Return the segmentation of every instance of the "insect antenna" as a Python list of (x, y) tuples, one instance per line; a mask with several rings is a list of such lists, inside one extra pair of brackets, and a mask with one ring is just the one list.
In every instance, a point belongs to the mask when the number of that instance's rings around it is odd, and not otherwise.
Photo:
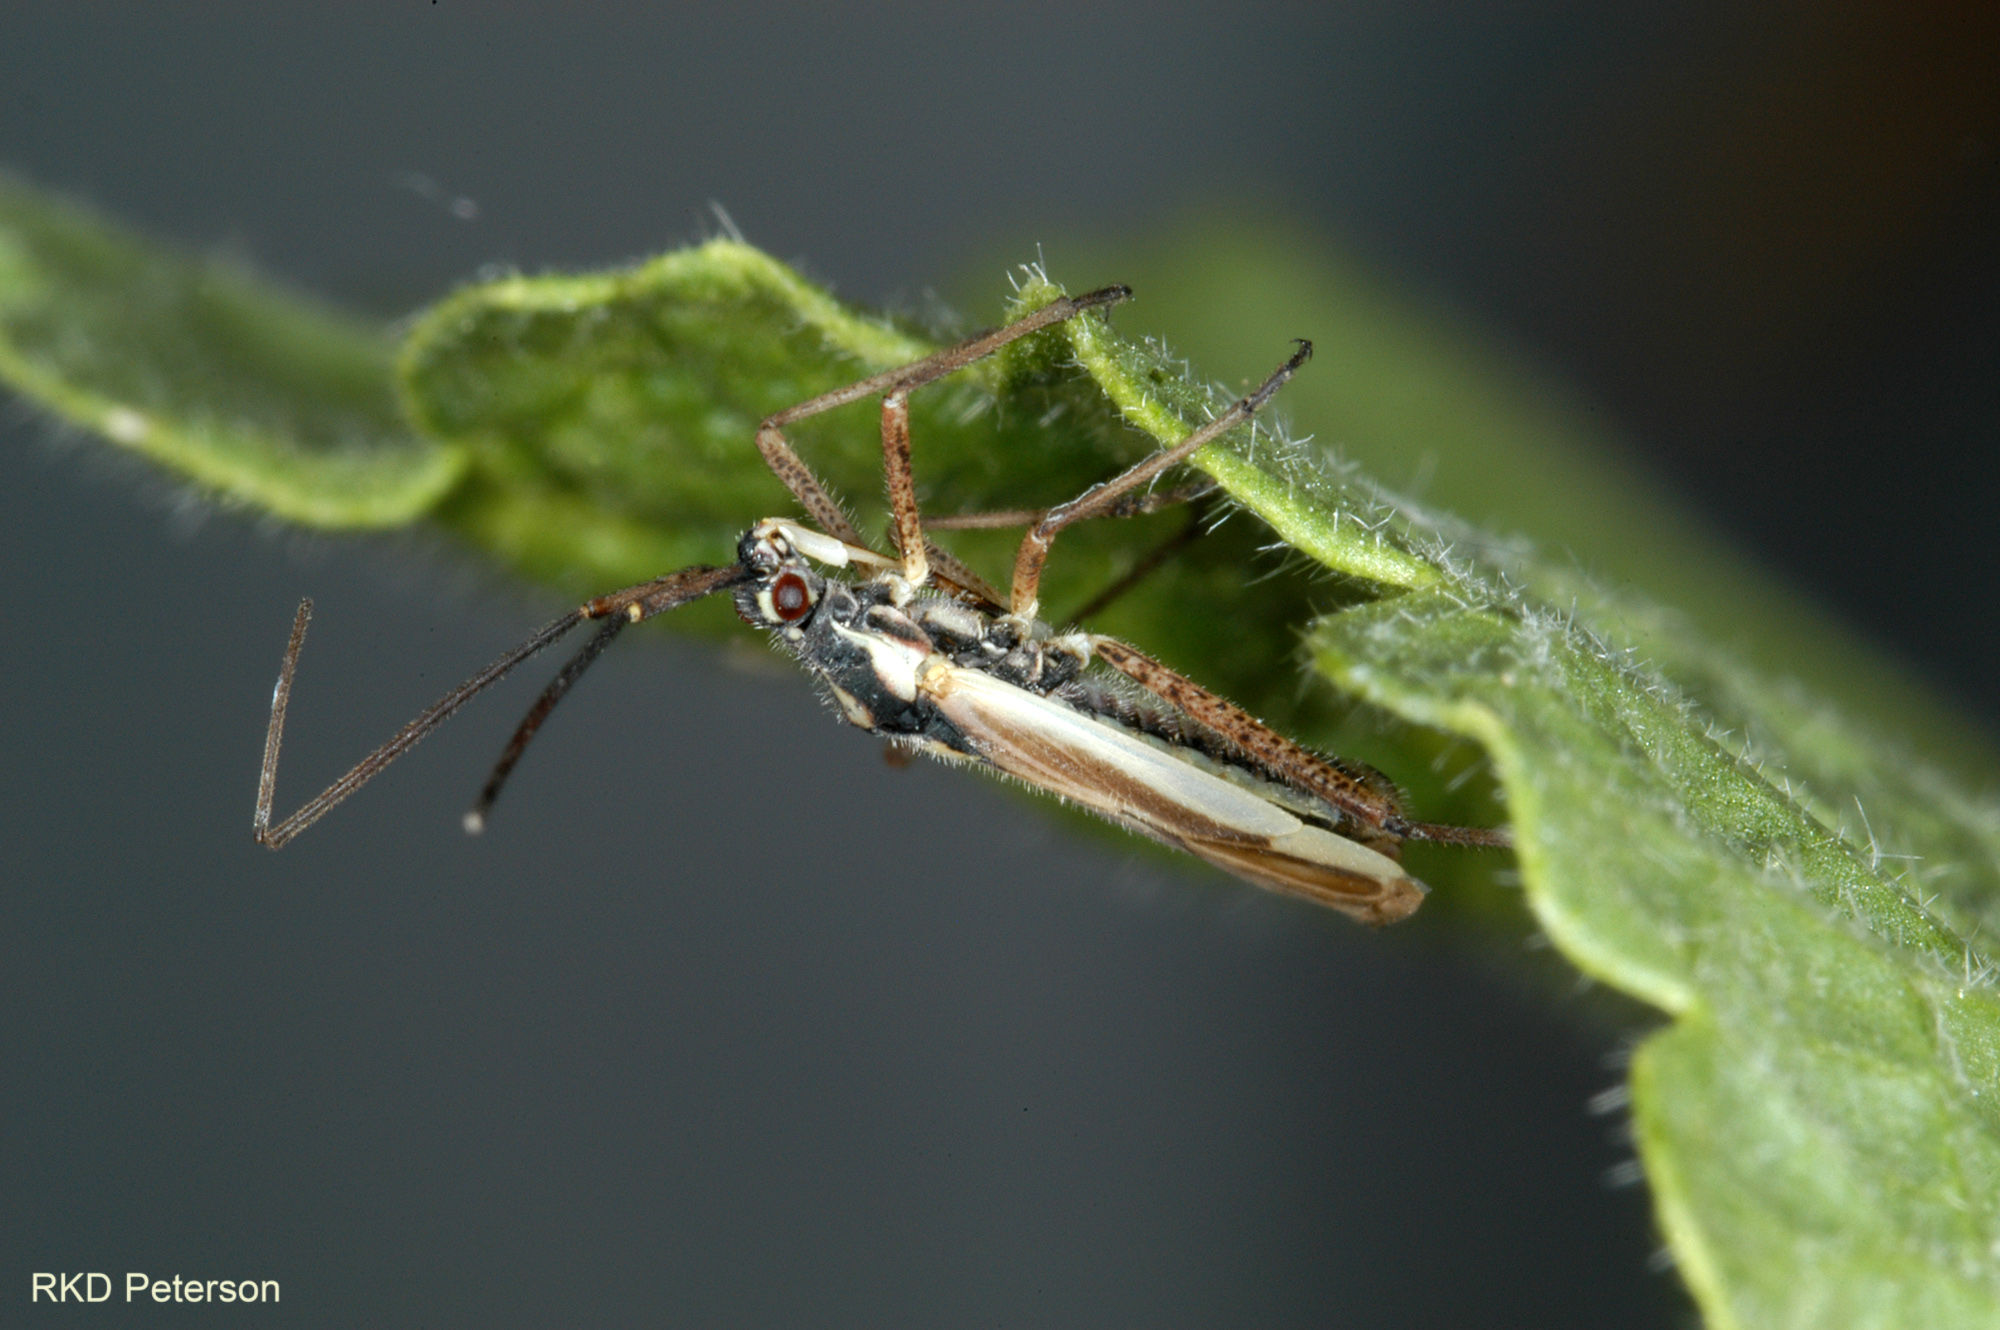
[(254, 840), (268, 848), (277, 850), (333, 809), (423, 739), (480, 692), (498, 682), (522, 662), (565, 635), (584, 619), (583, 610), (572, 611), (551, 623), (443, 697), (288, 818), (271, 826), (276, 771), (287, 707), (312, 610), (312, 601), (306, 598), (299, 607), (274, 696), (253, 824)]
[(697, 566), (589, 602), (578, 612), (585, 618), (606, 620), (596, 633), (567, 661), (522, 719), (470, 810), (464, 815), (463, 824), (467, 834), (482, 834), (490, 812), (517, 763), (551, 712), (601, 654), (627, 626), (749, 579), (752, 572), (740, 564), (714, 568)]
[(749, 579), (755, 574), (739, 563), (720, 567), (696, 566), (593, 600), (551, 622), (440, 699), (293, 814), (272, 826), (275, 779), (287, 708), (312, 611), (311, 599), (303, 601), (295, 618), (273, 700), (253, 824), (254, 840), (276, 851), (336, 807), (427, 736), (480, 693), (503, 679), (516, 667), (588, 620), (610, 619), (558, 675), (521, 723), (474, 810), (481, 818), (528, 743), (552, 709), (624, 625), (648, 618)]
[(633, 619), (622, 615), (608, 620), (562, 668), (523, 718), (494, 767), (474, 804), (464, 815), (463, 823), (466, 834), (477, 835), (484, 831), (487, 816), (528, 745), (554, 708), (596, 659)]

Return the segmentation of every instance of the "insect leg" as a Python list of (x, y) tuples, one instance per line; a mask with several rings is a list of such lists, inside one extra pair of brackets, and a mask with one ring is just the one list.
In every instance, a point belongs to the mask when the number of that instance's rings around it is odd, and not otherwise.
[[(903, 557), (903, 577), (912, 588), (928, 582), (934, 566), (942, 579), (999, 608), (999, 595), (960, 561), (924, 538), (925, 525), (944, 530), (959, 523), (921, 518), (910, 461), (908, 391), (900, 389), (883, 396), (882, 412), (885, 484), (892, 508), (891, 539)], [(1124, 496), (1097, 516), (1129, 516), (1152, 512), (1213, 491), (1216, 482), (1205, 480), (1168, 493), (1131, 493)], [(1046, 512), (972, 515), (975, 526), (981, 517), (1020, 518), (996, 525), (1025, 525), (1040, 521)]]
[[(761, 456), (823, 531), (855, 546), (865, 544), (832, 497), (782, 435), (786, 425), (871, 396), (883, 395), (883, 439), (896, 529), (906, 568), (922, 569), (926, 553), (908, 464), (907, 394), (982, 359), (1012, 341), (1092, 309), (1107, 307), (1130, 297), (1130, 288), (1115, 285), (1073, 297), (1064, 297), (1005, 327), (977, 335), (910, 364), (873, 375), (794, 405), (765, 418), (755, 434)], [(903, 483), (899, 486), (896, 479), (899, 468)]]
[(1050, 546), (1058, 532), (1075, 522), (1109, 513), (1121, 497), (1148, 483), (1233, 428), (1250, 419), (1311, 355), (1311, 343), (1300, 341), (1298, 351), (1255, 391), (1243, 398), (1173, 447), (1159, 452), (1108, 481), (1092, 487), (1076, 499), (1048, 511), (1025, 536), (1016, 559), (1010, 596), (1011, 611), (1023, 617), (1033, 617), (1038, 610), (1039, 584)]
[(1091, 634), (1092, 654), (1207, 728), (1223, 736), (1287, 784), (1319, 797), (1369, 834), (1342, 833), (1394, 857), (1396, 842), (1413, 839), (1483, 847), (1505, 847), (1513, 843), (1506, 828), (1469, 828), (1417, 822), (1407, 818), (1392, 784), (1372, 768), (1326, 757), (1299, 744), (1265, 725), (1238, 705), (1206, 689), (1127, 644), (1107, 636)]
[(952, 554), (927, 539), (924, 543), (930, 570), (934, 580), (947, 584), (967, 594), (994, 613), (1004, 613), (1006, 608), (1004, 595)]
[(881, 425), (884, 459), (884, 480), (891, 507), (891, 539), (903, 558), (902, 576), (911, 588), (921, 587), (929, 580), (930, 572), (926, 542), (911, 468), (909, 430), (908, 389), (898, 389), (884, 395), (881, 407)]
[[(1206, 533), (1210, 505), (1204, 501), (1220, 487), (1214, 479), (1205, 477), (1168, 491), (1150, 490), (1125, 494), (1103, 511), (1087, 515), (1091, 517), (1126, 517), (1148, 514), (1181, 504), (1192, 504), (1188, 523), (1183, 529), (1147, 553), (1131, 568), (1078, 609), (1060, 617), (1062, 622), (1081, 622), (1105, 610), (1175, 555)], [(1043, 508), (995, 511), (926, 518), (929, 530), (999, 529), (1036, 525), (1051, 511)], [(996, 612), (1006, 612), (1006, 605), (992, 595), (984, 597)], [(930, 547), (932, 564), (940, 564), (941, 551), (933, 543)]]
[[(1193, 502), (1214, 492), (1219, 486), (1212, 478), (1204, 478), (1169, 491), (1150, 491), (1139, 494), (1126, 494), (1105, 510), (1087, 516), (1126, 517), (1153, 513), (1180, 504)], [(929, 530), (1000, 529), (1035, 525), (1049, 515), (1050, 509), (1016, 509), (927, 517), (924, 522)]]
[(1294, 785), (1315, 794), (1355, 822), (1400, 838), (1403, 819), (1399, 803), (1391, 793), (1370, 783), (1359, 771), (1346, 771), (1263, 724), (1238, 705), (1206, 689), (1120, 640), (1092, 633), (1090, 639), (1092, 654), (1197, 722), (1218, 733)]

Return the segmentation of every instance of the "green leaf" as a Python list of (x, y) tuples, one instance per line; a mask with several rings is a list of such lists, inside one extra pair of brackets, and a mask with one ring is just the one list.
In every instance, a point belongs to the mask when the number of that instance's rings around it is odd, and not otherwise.
[(1234, 383), (1257, 376), (1284, 338), (1310, 332), (1319, 353), (1281, 398), (1283, 410), (1353, 468), (1422, 493), (1423, 509), (1480, 524), (1437, 522), (1432, 538), (1460, 552), (1514, 548), (1522, 531), (1562, 557), (1528, 557), (1502, 564), (1545, 604), (1575, 609), (1584, 622), (1632, 653), (1703, 708), (1705, 725), (1798, 794), (1821, 820), (1891, 854), (1922, 854), (1922, 891), (1963, 935), (2000, 925), (2000, 820), (1990, 802), (1967, 793), (1994, 787), (1996, 762), (1976, 727), (1937, 703), (1804, 598), (1733, 553), (1618, 459), (1626, 454), (1601, 420), (1520, 359), (1499, 350), (1443, 312), (1387, 290), (1378, 274), (1319, 241), (1257, 223), (1206, 218), (1182, 233), (1079, 261), (1089, 270), (1110, 267), (1142, 293), (1119, 321), (1170, 334), (1177, 350)]
[[(1479, 740), (1505, 785), (1529, 906), (1560, 949), (1585, 971), (1677, 1018), (1636, 1060), (1634, 1113), (1665, 1229), (1714, 1324), (1975, 1324), (2000, 1311), (1996, 1065), (2000, 1017), (1983, 960), (1919, 896), (1896, 854), (1957, 858), (1963, 906), (1989, 909), (1994, 871), (1989, 816), (1936, 772), (1871, 781), (1864, 793), (1876, 839), (1849, 837), (1830, 811), (1861, 795), (1858, 772), (1917, 770), (1898, 749), (1799, 695), (1686, 632), (1644, 601), (1599, 592), (1567, 566), (1436, 517), (1280, 435), (1246, 430), (1196, 458), (1232, 495), (1331, 575), (1317, 594), (1348, 603), (1313, 631), (1313, 661), (1344, 690), (1418, 725), (1376, 745), (1413, 754), (1439, 730)], [(920, 339), (870, 353), (859, 337), (887, 335), (794, 294), (789, 273), (721, 241), (611, 278), (521, 282), (470, 293), (438, 315), (438, 340), (419, 335), (409, 359), (411, 396), (479, 455), (610, 506), (643, 528), (692, 530), (726, 481), (741, 511), (786, 511), (783, 497), (742, 446), (762, 413), (925, 350)], [(1120, 338), (1101, 320), (1080, 318), (934, 397), (913, 436), (932, 491), (974, 501), (1045, 502), (1102, 475), (1118, 449), (1105, 447), (1104, 403), (1156, 443), (1172, 443), (1226, 401), (1157, 345)], [(1151, 627), (1124, 631), (1213, 681), (1233, 671), (1218, 635), (1252, 642), (1264, 680), (1224, 684), (1261, 706), (1273, 704), (1269, 662), (1287, 651), (1280, 626), (1304, 604), (1296, 578), (1266, 606), (1244, 596), (1244, 550), (1199, 546), (1176, 584), (1138, 613)], [(1494, 378), (1406, 329), (1404, 374), (1432, 375), (1428, 419), (1536, 417), (1480, 387)], [(874, 489), (875, 421), (865, 404), (803, 446), (850, 494)], [(726, 377), (682, 365), (750, 364), (780, 341), (794, 374), (764, 393), (755, 374), (714, 397), (687, 380)], [(1764, 590), (1714, 551), (1689, 550), (1683, 563), (1740, 592)], [(741, 522), (721, 520), (670, 558), (723, 557)], [(1037, 472), (1026, 493), (1004, 495), (980, 457)], [(1061, 547), (1058, 557), (1102, 575), (1107, 549)], [(1754, 740), (1717, 734), (1717, 715), (1755, 723)], [(1014, 312), (1053, 298), (1055, 288), (1031, 281)], [(1067, 364), (1089, 375), (1095, 403), (1061, 377)], [(1019, 430), (1055, 411), (1069, 428)], [(651, 461), (613, 442), (647, 438)], [(655, 404), (694, 401), (677, 416)]]
[[(1278, 529), (1348, 534), (1325, 544), (1293, 541), (1342, 574), (1374, 577), (1388, 594), (1322, 618), (1311, 637), (1315, 665), (1339, 686), (1413, 722), (1478, 739), (1504, 784), (1528, 904), (1559, 950), (1587, 973), (1674, 1016), (1674, 1025), (1638, 1050), (1631, 1093), (1641, 1152), (1671, 1246), (1711, 1325), (1947, 1325), (2000, 1324), (2000, 1012), (1989, 963), (1964, 939), (1996, 902), (1995, 810), (1869, 728), (1704, 642), (1684, 617), (1596, 589), (1567, 565), (1444, 519), (1299, 450), (1268, 449), (1246, 485), (1242, 456), (1211, 470)], [(1522, 413), (1507, 394), (1469, 391), (1491, 375), (1491, 353), (1459, 350), (1440, 338), (1409, 359), (1436, 372), (1432, 401), (1458, 394), (1445, 430), (1492, 445)], [(1935, 718), (1854, 649), (1795, 611), (1782, 617), (1793, 657), (1855, 660), (1866, 709), (1925, 727)], [(1716, 550), (1694, 550), (1670, 571), (1697, 570), (1719, 594), (1705, 617), (1741, 642), (1753, 634), (1719, 607), (1729, 595), (1753, 612), (1770, 591)], [(1156, 351), (1112, 344), (1105, 391), (1122, 399)], [(1642, 561), (1649, 545), (1687, 541), (1638, 521), (1602, 557)], [(1384, 558), (1352, 529), (1435, 570), (1430, 580), (1371, 572)], [(1212, 243), (1166, 259), (1176, 272), (1229, 270)], [(1296, 253), (1286, 273), (1295, 304), (1326, 275)], [(1501, 456), (1532, 467), (1552, 441)], [(1960, 746), (1953, 760), (1976, 770), (1980, 754)], [(1306, 325), (1341, 328), (1338, 311)]]
[(1639, 1049), (1632, 1087), (1639, 1142), (1663, 1225), (1712, 1325), (1988, 1325), (2000, 1304), (1994, 1260), (2000, 1190), (2000, 1017), (1985, 962), (1920, 907), (1887, 863), (1836, 835), (1701, 732), (1700, 713), (1558, 617), (1428, 591), (1334, 617), (1314, 635), (1320, 665), (1333, 679), (1413, 718), (1481, 737), (1503, 774), (1531, 906), (1558, 946), (1584, 970), (1675, 1015), (1677, 1024)]
[[(718, 241), (625, 271), (576, 277), (514, 278), (462, 291), (416, 322), (399, 359), (400, 382), (412, 416), (429, 435), (465, 448), (473, 462), (469, 481), (444, 510), (443, 519), (532, 576), (579, 589), (628, 584), (690, 562), (727, 560), (742, 529), (758, 514), (791, 510), (789, 498), (749, 444), (760, 418), (781, 406), (931, 350), (929, 342), (846, 311), (788, 269), (747, 246)], [(848, 413), (812, 457), (838, 481), (852, 482), (866, 475), (867, 419)]]
[[(1186, 432), (1229, 399), (1156, 343), (1115, 333), (1149, 317), (1173, 326), (1233, 383), (1255, 383), (1305, 332), (1321, 352), (1283, 397), (1291, 413), (1350, 456), (1260, 427), (1240, 430), (1196, 458), (1242, 508), (1093, 626), (1130, 638), (1312, 741), (1365, 758), (1409, 781), (1419, 816), (1472, 822), (1493, 816), (1482, 782), (1458, 780), (1483, 749), (1505, 797), (1527, 910), (1577, 968), (1670, 1018), (1636, 1053), (1631, 1091), (1638, 1144), (1672, 1250), (1711, 1325), (2000, 1324), (2000, 1005), (1973, 930), (2000, 917), (2000, 815), (1967, 782), (1992, 783), (1992, 758), (1885, 666), (1679, 521), (1600, 451), (1602, 428), (1500, 353), (1296, 239), (1211, 225), (1199, 237), (1093, 264), (1092, 276), (1140, 283), (1145, 303), (1041, 333), (914, 401), (916, 467), (929, 513), (1048, 505)], [(396, 374), (419, 444), (393, 414), (387, 359), (370, 338), (225, 270), (161, 257), (104, 226), (10, 188), (0, 192), (0, 367), (21, 391), (92, 427), (141, 439), (152, 457), (237, 500), (325, 526), (432, 516), (533, 577), (596, 591), (694, 561), (720, 562), (752, 519), (794, 510), (750, 443), (769, 411), (925, 352), (938, 334), (856, 314), (752, 248), (721, 240), (613, 274), (509, 279), (455, 295), (414, 326)], [(1044, 598), (1057, 617), (1182, 528), (1183, 514), (1166, 513), (1064, 533)], [(801, 424), (794, 443), (870, 523), (879, 523), (879, 442), (871, 403)], [(1495, 857), (1412, 846), (1437, 891), (1430, 913), (1510, 908)], [(1447, 505), (1588, 555), (1600, 578), (1439, 513)], [(1011, 536), (964, 531), (948, 541), (997, 580), (1006, 570)], [(1421, 505), (1378, 485), (1355, 461), (1378, 473), (1426, 484)], [(1292, 663), (1302, 658), (1334, 686), (1299, 693)], [(1031, 273), (1016, 310), (1055, 296)], [(1291, 555), (1261, 553), (1276, 530)]]
[(0, 380), (26, 397), (193, 482), (213, 497), (315, 527), (397, 527), (421, 517), (455, 483), (463, 463), (456, 449), (416, 440), (403, 421), (388, 379), (391, 346), (378, 334), (313, 302), (279, 291), (221, 260), (195, 261), (163, 251), (90, 214), (0, 174)]
[[(760, 516), (795, 514), (796, 505), (750, 444), (759, 421), (773, 411), (929, 352), (936, 337), (849, 311), (762, 252), (721, 238), (617, 273), (509, 279), (459, 292), (415, 324), (399, 364), (404, 394), (420, 427), (473, 459), (467, 482), (439, 509), (438, 518), (531, 576), (586, 595), (694, 562), (727, 562), (743, 529)], [(912, 435), (919, 485), (930, 514), (1049, 506), (1148, 454), (1157, 439), (1127, 427), (1093, 380), (1077, 373), (1071, 332), (1058, 330), (1025, 341), (912, 399)], [(1254, 523), (1235, 521), (1104, 617), (1098, 626), (1142, 640), (1284, 721), (1331, 712), (1331, 698), (1298, 699), (1293, 673), (1270, 665), (1294, 657), (1311, 578), (1282, 568), (1246, 591), (1242, 568), (1272, 562), (1256, 552), (1270, 537)], [(837, 494), (857, 503), (864, 529), (882, 529), (879, 406), (868, 400), (797, 424), (789, 437)], [(1043, 590), (1054, 615), (1079, 605), (1189, 520), (1172, 511), (1127, 523), (1091, 523), (1064, 535)], [(952, 532), (949, 544), (991, 579), (1004, 581), (1019, 531)], [(728, 627), (725, 611), (687, 616), (708, 630)]]

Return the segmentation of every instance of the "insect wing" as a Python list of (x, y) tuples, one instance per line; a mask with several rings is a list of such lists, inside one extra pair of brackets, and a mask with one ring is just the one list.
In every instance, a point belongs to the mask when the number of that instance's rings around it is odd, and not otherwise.
[(1306, 823), (1276, 805), (1120, 729), (984, 673), (932, 661), (919, 682), (944, 717), (969, 738), (990, 765), (1205, 860), (1253, 884), (1305, 897), (1379, 925), (1404, 918), (1419, 906), (1425, 890), (1393, 860), (1354, 841)]

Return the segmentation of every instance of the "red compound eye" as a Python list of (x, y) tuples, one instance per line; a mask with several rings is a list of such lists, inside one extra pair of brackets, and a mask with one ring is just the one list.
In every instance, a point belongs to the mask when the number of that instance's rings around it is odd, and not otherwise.
[(788, 572), (777, 579), (773, 584), (770, 595), (770, 603), (777, 618), (784, 622), (793, 622), (803, 617), (812, 608), (813, 598), (805, 579), (797, 573)]

